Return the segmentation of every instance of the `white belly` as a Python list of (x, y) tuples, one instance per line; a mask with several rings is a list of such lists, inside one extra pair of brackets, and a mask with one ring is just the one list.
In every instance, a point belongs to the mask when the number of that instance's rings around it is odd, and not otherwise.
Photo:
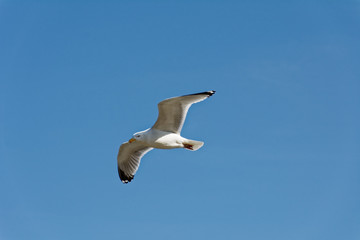
[(177, 134), (173, 133), (166, 132), (153, 129), (151, 129), (152, 133), (151, 134), (151, 141), (146, 142), (148, 143), (150, 147), (164, 149), (181, 148), (185, 145), (183, 145), (184, 138)]

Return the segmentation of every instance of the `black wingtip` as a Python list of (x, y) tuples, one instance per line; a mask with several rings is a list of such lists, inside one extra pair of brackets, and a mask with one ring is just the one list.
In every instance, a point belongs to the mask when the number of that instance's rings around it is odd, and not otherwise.
[(134, 175), (129, 175), (131, 176), (126, 175), (120, 168), (119, 166), (118, 168), (118, 173), (121, 181), (125, 184), (129, 183), (134, 177)]
[(208, 97), (209, 97), (216, 93), (216, 91), (214, 90), (210, 90), (212, 91), (209, 91), (197, 93), (185, 95), (183, 96), (198, 95), (208, 95)]
[(214, 90), (211, 91), (209, 91), (206, 93), (210, 95), (208, 96), (211, 96), (217, 92)]

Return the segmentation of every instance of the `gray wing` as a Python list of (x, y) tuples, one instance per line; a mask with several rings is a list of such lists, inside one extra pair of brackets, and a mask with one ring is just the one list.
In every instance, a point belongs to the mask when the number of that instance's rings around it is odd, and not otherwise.
[(211, 96), (216, 92), (214, 91), (205, 92), (187, 95), (167, 99), (159, 103), (158, 106), (159, 113), (158, 118), (156, 122), (152, 128), (164, 131), (171, 132), (179, 134), (183, 126), (188, 110), (192, 104), (202, 101)]
[(131, 181), (134, 177), (135, 174), (139, 167), (142, 156), (146, 154), (149, 151), (153, 149), (154, 148), (147, 147), (136, 141), (131, 143), (127, 142), (124, 143), (120, 146), (117, 158), (119, 176), (122, 182), (125, 183), (131, 182)]

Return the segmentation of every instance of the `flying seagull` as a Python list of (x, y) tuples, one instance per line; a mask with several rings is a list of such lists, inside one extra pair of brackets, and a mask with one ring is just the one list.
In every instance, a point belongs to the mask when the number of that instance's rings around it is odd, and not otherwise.
[(139, 167), (141, 158), (148, 152), (154, 148), (163, 149), (184, 148), (190, 150), (195, 151), (202, 147), (204, 143), (200, 141), (197, 141), (184, 138), (180, 135), (188, 110), (192, 104), (202, 101), (211, 96), (216, 92), (214, 91), (208, 91), (199, 93), (170, 98), (162, 101), (158, 105), (159, 112), (157, 121), (155, 123), (150, 129), (135, 133), (131, 139), (120, 146), (117, 158), (119, 176), (122, 182), (125, 183), (130, 183)]

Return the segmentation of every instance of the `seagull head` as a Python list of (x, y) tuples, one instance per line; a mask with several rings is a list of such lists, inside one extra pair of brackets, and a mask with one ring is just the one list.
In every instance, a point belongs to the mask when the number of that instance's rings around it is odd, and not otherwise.
[(144, 138), (143, 132), (137, 132), (139, 133), (135, 133), (133, 136), (128, 142), (131, 143), (135, 141), (142, 141)]

